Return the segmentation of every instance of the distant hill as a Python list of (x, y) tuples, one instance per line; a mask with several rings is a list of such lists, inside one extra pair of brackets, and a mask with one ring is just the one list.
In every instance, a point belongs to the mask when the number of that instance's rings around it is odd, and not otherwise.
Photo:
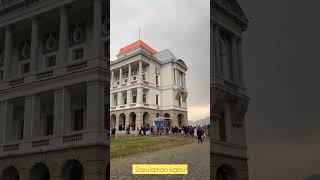
[(320, 180), (320, 175), (313, 175), (309, 177), (304, 179), (305, 180)]
[(210, 123), (210, 117), (209, 117), (195, 121), (190, 121), (187, 123), (191, 126), (200, 126), (209, 125)]

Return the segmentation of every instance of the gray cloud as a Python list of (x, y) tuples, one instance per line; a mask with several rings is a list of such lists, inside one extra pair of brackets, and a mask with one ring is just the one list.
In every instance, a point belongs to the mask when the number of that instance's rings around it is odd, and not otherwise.
[[(145, 0), (111, 0), (111, 55), (114, 60), (120, 48), (137, 40), (139, 36), (138, 29), (141, 28), (141, 39), (157, 50), (160, 51), (166, 49), (172, 50), (177, 57), (183, 59), (189, 68), (187, 75), (187, 87), (189, 92), (189, 96), (188, 100), (189, 106), (209, 107), (209, 98), (210, 94), (209, 90), (210, 70), (210, 52), (209, 10), (209, 0), (203, 0), (199, 1), (191, 0), (159, 0), (155, 1)], [(197, 120), (204, 117), (199, 117), (191, 120)], [(188, 112), (193, 113), (196, 118), (196, 112)]]
[(318, 9), (320, 2), (314, 0), (302, 3), (297, 1), (284, 0), (280, 1), (250, 1), (238, 0), (248, 16), (252, 18), (248, 30), (245, 34), (244, 52), (245, 60), (245, 77), (250, 93), (253, 99), (250, 105), (248, 116), (248, 140), (251, 157), (249, 162), (251, 179), (268, 180), (300, 180), (314, 173), (320, 173), (320, 157), (316, 151), (320, 148), (314, 144), (319, 144), (320, 132), (320, 115), (319, 111), (320, 103), (320, 86), (319, 81), (320, 73), (319, 69), (320, 65), (319, 43), (320, 19)]

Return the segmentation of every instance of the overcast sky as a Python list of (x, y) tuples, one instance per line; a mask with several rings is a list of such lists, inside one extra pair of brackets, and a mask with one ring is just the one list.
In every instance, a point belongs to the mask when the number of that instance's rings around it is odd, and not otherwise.
[(169, 49), (174, 53), (176, 57), (184, 60), (188, 67), (186, 82), (188, 91), (188, 115), (189, 119), (194, 121), (203, 118), (209, 117), (210, 91), (209, 87), (210, 73), (210, 48), (209, 16), (210, 12), (209, 0), (111, 0), (111, 53), (111, 59), (115, 60), (120, 48), (125, 46), (139, 39), (139, 26), (141, 30), (141, 40), (142, 40), (158, 51)]
[(320, 4), (319, 0), (300, 1), (284, 0), (257, 0), (253, 1), (239, 0), (240, 4), (250, 20), (249, 28), (244, 37), (244, 66), (245, 78), (252, 100), (249, 105), (248, 122), (249, 167), (252, 180), (303, 180), (312, 174), (320, 174), (320, 104), (320, 34), (320, 17), (319, 10)]

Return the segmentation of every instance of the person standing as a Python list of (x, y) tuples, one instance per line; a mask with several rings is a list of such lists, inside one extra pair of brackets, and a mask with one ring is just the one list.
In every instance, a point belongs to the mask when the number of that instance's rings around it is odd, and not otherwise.
[(201, 128), (198, 128), (197, 132), (198, 142), (199, 144), (199, 142), (202, 143), (203, 143), (202, 136), (202, 132)]

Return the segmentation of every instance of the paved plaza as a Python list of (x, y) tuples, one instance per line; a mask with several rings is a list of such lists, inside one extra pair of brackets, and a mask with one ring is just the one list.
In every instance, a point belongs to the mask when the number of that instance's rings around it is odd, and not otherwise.
[[(151, 152), (142, 153), (122, 158), (111, 159), (111, 180), (122, 180), (126, 179), (139, 180), (148, 180), (152, 179), (161, 180), (175, 180), (179, 179), (184, 180), (210, 180), (210, 144), (208, 140), (201, 144), (196, 143), (195, 139), (195, 143), (167, 149)], [(131, 164), (189, 164), (189, 175), (132, 175), (131, 172), (132, 169)]]

